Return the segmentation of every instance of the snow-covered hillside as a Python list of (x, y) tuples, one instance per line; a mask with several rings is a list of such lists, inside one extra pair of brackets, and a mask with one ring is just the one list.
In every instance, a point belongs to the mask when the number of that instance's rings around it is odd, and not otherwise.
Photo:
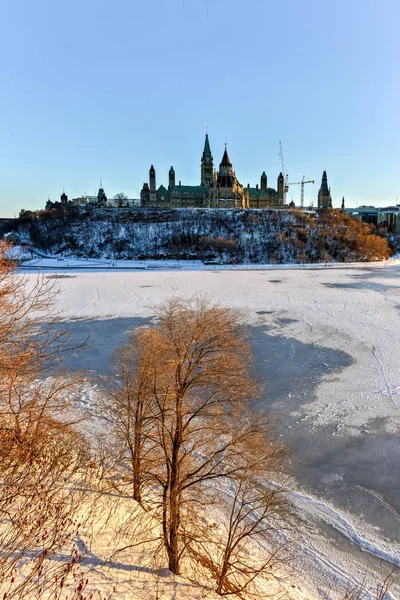
[(51, 254), (73, 255), (79, 257), (119, 259), (162, 258), (198, 259), (217, 261), (223, 263), (307, 263), (336, 261), (341, 262), (385, 259), (390, 254), (386, 240), (372, 234), (370, 226), (355, 221), (336, 211), (327, 211), (311, 217), (307, 213), (290, 210), (230, 210), (196, 209), (162, 210), (127, 210), (97, 209), (87, 213), (71, 215), (54, 214), (50, 212), (43, 218), (19, 224), (19, 232), (24, 242)]

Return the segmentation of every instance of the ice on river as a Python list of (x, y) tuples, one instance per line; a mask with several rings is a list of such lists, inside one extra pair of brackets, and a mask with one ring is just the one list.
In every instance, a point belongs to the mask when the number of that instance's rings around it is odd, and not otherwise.
[[(58, 300), (64, 323), (76, 340), (92, 331), (88, 349), (66, 359), (67, 369), (107, 371), (114, 351), (135, 326), (150, 322), (159, 303), (174, 295), (186, 298), (199, 293), (222, 305), (240, 308), (251, 332), (256, 368), (264, 387), (263, 398), (254, 409), (272, 411), (278, 422), (277, 434), (287, 441), (294, 453), (295, 482), (292, 497), (304, 520), (293, 541), (299, 545), (298, 566), (311, 579), (315, 598), (333, 582), (350, 577), (361, 582), (365, 572), (371, 578), (393, 567), (400, 569), (400, 268), (399, 261), (382, 263), (335, 268), (225, 270), (221, 269), (149, 269), (126, 271), (107, 269), (90, 272), (72, 270), (62, 273), (59, 280), (61, 294)], [(95, 401), (95, 394), (89, 393), (82, 400), (86, 407)], [(400, 598), (398, 589), (391, 597)]]

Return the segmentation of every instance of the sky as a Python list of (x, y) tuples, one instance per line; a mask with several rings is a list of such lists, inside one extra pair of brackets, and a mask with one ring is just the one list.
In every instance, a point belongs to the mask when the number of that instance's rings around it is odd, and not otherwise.
[[(43, 208), (48, 197), (57, 201), (64, 187), (70, 199), (85, 194), (96, 196), (101, 178), (108, 198), (121, 191), (136, 199), (153, 163), (156, 169), (157, 183), (167, 185), (170, 165), (184, 185), (200, 184), (200, 160), (207, 126), (216, 167), (221, 160), (225, 142), (238, 179), (244, 185), (258, 183), (264, 169), (273, 188), (281, 168), (279, 140), (283, 146), (285, 165), (291, 182), (300, 181), (303, 175), (316, 182), (305, 186), (305, 202), (315, 204), (323, 170), (327, 171), (334, 207), (345, 197), (347, 207), (368, 204), (379, 206), (400, 204), (400, 82), (398, 33), (400, 18), (400, 1), (396, 0), (159, 0), (68, 0), (0, 0), (0, 217), (11, 216), (23, 209)], [(300, 185), (292, 185), (287, 198), (299, 203)]]

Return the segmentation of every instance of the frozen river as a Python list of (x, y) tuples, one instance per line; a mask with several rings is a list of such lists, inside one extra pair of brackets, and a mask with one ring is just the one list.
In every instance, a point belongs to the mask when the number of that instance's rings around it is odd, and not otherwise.
[[(361, 582), (365, 574), (372, 580), (394, 568), (400, 569), (400, 264), (394, 263), (343, 268), (251, 270), (152, 270), (87, 272), (70, 270), (60, 276), (60, 310), (66, 325), (77, 341), (92, 331), (88, 349), (66, 359), (65, 368), (107, 372), (114, 351), (134, 327), (149, 322), (158, 303), (173, 295), (188, 297), (196, 293), (205, 294), (220, 304), (240, 308), (250, 328), (257, 374), (262, 380), (264, 393), (254, 410), (272, 412), (277, 419), (277, 432), (293, 450), (295, 480), (291, 496), (304, 520), (294, 538), (300, 582), (306, 572), (316, 597), (323, 597), (323, 591), (349, 577)], [(91, 404), (92, 395), (82, 394), (82, 402)], [(398, 589), (391, 598), (400, 598)]]

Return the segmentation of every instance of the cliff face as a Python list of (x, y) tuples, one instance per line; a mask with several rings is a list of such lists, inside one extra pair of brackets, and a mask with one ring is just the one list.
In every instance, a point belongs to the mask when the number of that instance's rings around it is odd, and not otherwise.
[(283, 210), (232, 210), (192, 209), (143, 211), (134, 210), (97, 209), (85, 214), (57, 216), (19, 224), (18, 229), (23, 240), (50, 254), (62, 253), (82, 257), (103, 257), (119, 259), (160, 258), (200, 259), (236, 263), (297, 263), (302, 262), (379, 260), (386, 258), (390, 253), (387, 241), (373, 234), (370, 226), (356, 221), (335, 211), (326, 211), (315, 218), (299, 211)]

